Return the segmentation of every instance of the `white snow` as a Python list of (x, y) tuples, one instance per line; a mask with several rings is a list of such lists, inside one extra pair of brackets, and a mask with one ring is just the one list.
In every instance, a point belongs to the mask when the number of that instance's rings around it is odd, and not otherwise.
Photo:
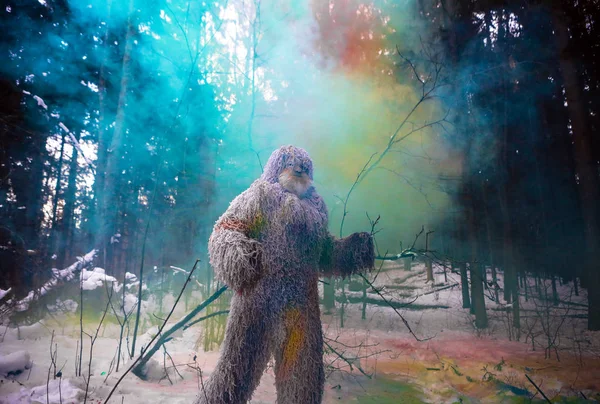
[[(33, 340), (48, 337), (51, 333), (46, 326), (40, 322), (29, 325), (20, 326), (17, 328), (7, 328), (2, 330), (0, 334), (0, 343), (6, 343), (10, 341)], [(0, 345), (0, 352), (4, 352), (5, 345)], [(20, 348), (27, 348), (29, 351), (30, 346), (23, 346)], [(12, 351), (18, 350), (20, 349), (12, 349)]]
[[(34, 325), (15, 328), (0, 328), (0, 355), (25, 350), (34, 360), (33, 368), (13, 378), (26, 386), (5, 382), (0, 389), (0, 403), (46, 403), (46, 380), (50, 363), (49, 347), (52, 331), (56, 331), (54, 342), (58, 347), (57, 367), (64, 365), (62, 386), (62, 403), (82, 403), (89, 358), (89, 338), (84, 335), (83, 365), (83, 379), (74, 376), (74, 357), (78, 347), (79, 331), (78, 317), (61, 308), (76, 310), (77, 302), (64, 297), (48, 307), (57, 312)], [(431, 341), (445, 343), (450, 339), (459, 337), (471, 342), (476, 337), (469, 310), (462, 308), (460, 277), (447, 268), (447, 282), (440, 266), (434, 266), (434, 282), (425, 283), (425, 269), (423, 263), (415, 261), (410, 271), (404, 271), (397, 261), (385, 266), (381, 273), (372, 272), (368, 277), (387, 299), (396, 303), (411, 302), (424, 308), (412, 310), (408, 307), (399, 310), (419, 337), (436, 337)], [(205, 331), (203, 322), (186, 330), (179, 330), (165, 346), (183, 379), (173, 370), (170, 358), (160, 349), (147, 366), (148, 381), (143, 381), (130, 373), (120, 386), (110, 402), (133, 404), (167, 402), (171, 404), (193, 402), (199, 390), (199, 375), (196, 364), (207, 378), (213, 370), (219, 355), (219, 351), (204, 352), (201, 336)], [(355, 345), (363, 343), (382, 344), (372, 350), (389, 348), (394, 350), (380, 358), (389, 362), (391, 355), (397, 356), (397, 361), (419, 361), (420, 357), (409, 357), (403, 353), (404, 345), (392, 346), (389, 342), (398, 340), (403, 344), (411, 338), (403, 323), (391, 308), (374, 302), (383, 299), (368, 288), (367, 298), (372, 299), (366, 307), (366, 320), (361, 320), (362, 302), (345, 304), (345, 328), (339, 328), (340, 305), (338, 301), (332, 314), (323, 314), (324, 335)], [(110, 310), (94, 345), (90, 384), (90, 402), (103, 401), (130, 361), (126, 351), (132, 342), (124, 338), (119, 373), (114, 368), (120, 328)], [(135, 351), (145, 348), (157, 329), (157, 319), (170, 309), (176, 297), (169, 293), (159, 296), (152, 283), (142, 302), (140, 330)], [(505, 328), (498, 326), (506, 314), (505, 303), (492, 301), (493, 289), (485, 290), (491, 326), (483, 335), (506, 341)], [(271, 366), (265, 373), (252, 402), (257, 403), (274, 402), (275, 392), (273, 370)], [(189, 296), (189, 304), (182, 299), (171, 319), (171, 324), (207, 297), (195, 289)], [(337, 391), (350, 391), (352, 381), (328, 381), (325, 389), (326, 403), (351, 401), (338, 401)], [(557, 285), (561, 300), (585, 302), (585, 290), (580, 291), (580, 296), (571, 296), (571, 284)], [(84, 282), (98, 281), (103, 284), (109, 278), (101, 267), (80, 274)], [(134, 310), (131, 319), (135, 318), (136, 293), (129, 293), (125, 287), (125, 311)], [(561, 329), (561, 337), (584, 340), (581, 334), (575, 334), (574, 321)], [(48, 402), (59, 403), (58, 380), (50, 380)], [(352, 278), (354, 292), (346, 289), (346, 297), (361, 298), (363, 293), (354, 288), (361, 278)], [(583, 335), (593, 348), (599, 346), (600, 333)], [(84, 324), (84, 332), (94, 334), (98, 319)], [(536, 309), (531, 296), (528, 302), (521, 299), (521, 309)], [(139, 285), (137, 278), (133, 273), (125, 273), (126, 284), (133, 281)], [(115, 307), (122, 319), (121, 294), (115, 300)], [(518, 349), (529, 350), (529, 344), (512, 341)], [(503, 286), (503, 273), (498, 272), (498, 285)], [(111, 280), (115, 290), (123, 285)], [(166, 369), (173, 384), (163, 376)], [(448, 309), (433, 308), (439, 305), (449, 306)], [(363, 361), (359, 359), (358, 363), (369, 371)], [(522, 319), (524, 327), (528, 319), (524, 314)], [(428, 402), (442, 402), (433, 398)], [(347, 356), (355, 354), (349, 349)], [(340, 382), (342, 387), (334, 389)]]
[(71, 299), (67, 299), (63, 301), (57, 298), (56, 300), (56, 304), (52, 305), (48, 304), (47, 307), (49, 311), (54, 312), (73, 313), (77, 310), (78, 304), (77, 302)]
[(0, 356), (0, 375), (6, 377), (10, 374), (18, 374), (31, 367), (30, 354), (26, 351), (17, 351), (6, 355)]
[(65, 131), (65, 132), (70, 133), (70, 131), (66, 126), (64, 123), (60, 122), (59, 123), (59, 127)]
[(125, 294), (124, 304), (124, 308), (125, 312), (130, 312), (133, 307), (137, 304), (137, 298), (134, 294), (128, 293)]
[(82, 285), (83, 290), (94, 290), (99, 287), (103, 286), (104, 282), (111, 283), (115, 283), (117, 282), (116, 278), (105, 274), (105, 269), (97, 267), (92, 270), (93, 271), (88, 271), (84, 269), (81, 271), (81, 275)]
[(75, 386), (69, 379), (62, 380), (60, 379), (49, 380), (48, 385), (44, 384), (31, 388), (22, 387), (19, 391), (6, 396), (7, 403), (21, 404), (40, 403), (78, 403), (83, 401), (84, 391)]
[[(128, 289), (131, 289), (132, 287), (139, 286), (139, 281), (137, 280), (133, 282), (126, 285), (127, 290)], [(146, 290), (148, 289), (146, 283), (143, 283), (142, 286), (142, 290)]]
[(38, 106), (40, 106), (45, 109), (47, 110), (48, 108), (48, 106), (47, 106), (42, 98), (36, 95), (33, 96), (33, 97), (36, 101)]
[(81, 145), (79, 142), (68, 128), (63, 122), (59, 122), (59, 127), (68, 134), (70, 140), (72, 144), (78, 151), (81, 156), (89, 167), (94, 167), (92, 163), (86, 156), (86, 155), (82, 149)]
[[(15, 309), (18, 311), (26, 311), (32, 301), (36, 300), (37, 297), (45, 295), (57, 285), (59, 281), (70, 281), (75, 277), (75, 273), (84, 266), (92, 262), (96, 254), (96, 250), (92, 250), (83, 257), (77, 257), (78, 262), (77, 262), (62, 270), (53, 269), (53, 277), (41, 287), (35, 291), (30, 291), (26, 297), (16, 302)], [(10, 300), (7, 304), (13, 303)]]
[(11, 290), (13, 288), (9, 288), (6, 290), (0, 289), (0, 300), (4, 298)]

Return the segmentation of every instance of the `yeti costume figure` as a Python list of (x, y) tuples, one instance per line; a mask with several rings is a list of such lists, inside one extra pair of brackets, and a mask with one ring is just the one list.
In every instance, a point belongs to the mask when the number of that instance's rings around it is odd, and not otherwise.
[(261, 177), (231, 202), (229, 207), (216, 223), (209, 241), (210, 262), (218, 279), (235, 291), (232, 299), (220, 358), (204, 389), (200, 391), (197, 403), (212, 404), (238, 404), (248, 402), (258, 384), (270, 358), (274, 355), (277, 398), (279, 404), (321, 404), (324, 384), (323, 343), (319, 305), (318, 276), (346, 276), (372, 268), (374, 263), (374, 249), (370, 233), (355, 233), (343, 239), (337, 239), (328, 234), (328, 216), (325, 204), (312, 185), (313, 172), (312, 161), (305, 150), (291, 146), (284, 146), (274, 151), (268, 161)]

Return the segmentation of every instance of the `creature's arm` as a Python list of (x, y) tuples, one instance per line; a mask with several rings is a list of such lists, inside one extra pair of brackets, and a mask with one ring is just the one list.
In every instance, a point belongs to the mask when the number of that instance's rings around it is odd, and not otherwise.
[(374, 265), (374, 247), (371, 234), (364, 232), (359, 233), (354, 233), (342, 239), (338, 239), (333, 236), (328, 235), (323, 242), (323, 247), (320, 260), (320, 269), (323, 274), (328, 277), (335, 276), (345, 277), (357, 273), (372, 269)]
[(233, 200), (228, 209), (218, 220), (209, 239), (208, 250), (211, 264), (215, 272), (217, 278), (233, 289), (239, 292), (253, 286), (262, 275), (262, 246), (258, 239), (266, 220), (260, 209), (260, 188), (254, 185)]
[(327, 208), (323, 200), (313, 188), (309, 197), (313, 205), (319, 212), (323, 219), (324, 233), (321, 239), (321, 246), (322, 246), (319, 264), (320, 271), (325, 277), (338, 276), (345, 277), (353, 274), (371, 270), (374, 266), (374, 259), (375, 259), (373, 238), (371, 234), (366, 232), (354, 233), (342, 239), (338, 239), (327, 232), (328, 215)]

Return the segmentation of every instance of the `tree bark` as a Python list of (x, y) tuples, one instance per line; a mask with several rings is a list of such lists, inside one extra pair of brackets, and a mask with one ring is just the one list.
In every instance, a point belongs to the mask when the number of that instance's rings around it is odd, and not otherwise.
[(594, 161), (591, 150), (591, 142), (592, 134), (587, 119), (588, 112), (583, 99), (581, 83), (576, 65), (569, 46), (569, 32), (564, 11), (560, 6), (555, 6), (553, 10), (553, 17), (560, 68), (563, 80), (568, 110), (571, 120), (573, 139), (573, 150), (575, 158), (578, 182), (578, 189), (584, 223), (585, 248), (584, 265), (586, 277), (586, 286), (588, 290), (588, 330), (600, 331), (600, 269), (598, 265), (597, 258), (600, 251), (600, 240), (598, 203), (600, 196), (598, 173), (598, 166)]
[(130, 0), (129, 5), (129, 17), (122, 63), (121, 82), (114, 128), (108, 147), (104, 152), (106, 157), (103, 190), (103, 203), (100, 207), (101, 236), (98, 241), (98, 249), (106, 251), (111, 238), (115, 233), (115, 218), (118, 214), (119, 197), (118, 188), (120, 163), (122, 158), (122, 150), (125, 134), (125, 112), (129, 80), (131, 58), (131, 54), (133, 43), (134, 28), (133, 21), (133, 11), (134, 1)]
[[(59, 248), (58, 255), (58, 259), (61, 265), (59, 267), (64, 266), (64, 262), (69, 261), (73, 258), (73, 254), (70, 252), (73, 248), (74, 240), (75, 226), (74, 215), (77, 185), (76, 181), (78, 173), (78, 167), (77, 163), (78, 153), (77, 147), (73, 146), (71, 160), (69, 166), (69, 175), (66, 193), (65, 194), (64, 201), (62, 229), (62, 236), (63, 246), (69, 248)], [(74, 136), (77, 141), (79, 141), (80, 136), (78, 131)]]
[(460, 270), (461, 286), (462, 292), (463, 308), (471, 308), (470, 296), (469, 289), (469, 284), (467, 272), (466, 263), (462, 261), (459, 265)]
[(472, 305), (474, 310), (475, 318), (475, 324), (478, 329), (482, 329), (487, 328), (488, 322), (485, 304), (485, 298), (482, 280), (482, 269), (481, 264), (477, 263), (471, 262), (470, 266), (471, 284)]
[(64, 157), (64, 153), (65, 139), (66, 133), (65, 135), (64, 130), (61, 137), (61, 143), (60, 154), (59, 159), (56, 166), (56, 181), (55, 190), (53, 198), (53, 206), (51, 222), (51, 235), (49, 243), (48, 249), (51, 254), (58, 254), (58, 244), (57, 240), (58, 236), (57, 222), (57, 218), (58, 208), (62, 185), (62, 169)]

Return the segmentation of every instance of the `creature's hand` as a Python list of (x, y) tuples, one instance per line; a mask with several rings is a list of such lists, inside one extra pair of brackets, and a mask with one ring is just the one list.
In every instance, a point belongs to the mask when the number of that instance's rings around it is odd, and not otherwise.
[(254, 286), (263, 274), (263, 250), (262, 245), (259, 241), (249, 238), (241, 232), (225, 229), (221, 229), (213, 232), (209, 241), (209, 249), (210, 261), (218, 278), (235, 291), (246, 290)]
[(355, 273), (358, 273), (373, 269), (375, 256), (373, 240), (370, 233), (362, 232), (353, 234), (341, 239), (337, 239), (330, 237), (325, 240), (320, 262), (320, 268), (325, 276), (329, 276), (336, 275), (345, 277)]
[(375, 259), (373, 238), (369, 232), (360, 232), (358, 233), (354, 233), (347, 237), (348, 243), (348, 247), (352, 250), (356, 267), (359, 270), (372, 270), (374, 266), (374, 259)]

